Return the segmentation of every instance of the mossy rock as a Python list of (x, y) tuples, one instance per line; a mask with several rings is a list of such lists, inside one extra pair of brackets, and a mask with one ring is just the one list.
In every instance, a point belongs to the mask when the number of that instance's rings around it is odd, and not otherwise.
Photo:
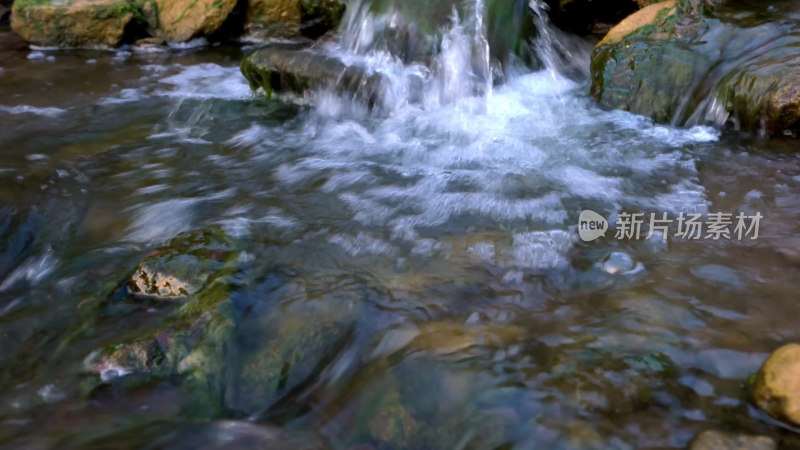
[(658, 27), (662, 29), (666, 29), (666, 21), (678, 12), (678, 8), (675, 0), (669, 0), (663, 2), (655, 3), (648, 6), (627, 17), (609, 31), (603, 39), (598, 45), (600, 47), (613, 44), (623, 39), (636, 33), (644, 34), (645, 30), (651, 31)]
[(132, 2), (116, 0), (17, 0), (12, 7), (12, 29), (23, 38), (31, 43), (44, 46), (71, 47), (116, 47), (122, 43), (131, 27), (135, 26), (141, 16), (139, 12)]
[(322, 292), (312, 298), (303, 280), (297, 279), (289, 283), (283, 296), (273, 300), (268, 312), (257, 318), (244, 319), (240, 326), (237, 339), (239, 352), (236, 370), (227, 399), (228, 407), (233, 411), (249, 414), (266, 412), (281, 399), (314, 382), (318, 376), (348, 344), (364, 300), (356, 291)]
[(758, 61), (735, 70), (726, 77), (717, 89), (716, 102), (724, 107), (738, 122), (738, 126), (743, 129), (756, 131), (766, 135), (778, 135), (787, 132), (797, 135), (800, 129), (800, 50), (795, 55), (791, 55), (775, 60)]
[(346, 448), (369, 446), (378, 449), (413, 448), (500, 448), (509, 441), (510, 431), (502, 418), (479, 408), (476, 399), (479, 393), (474, 373), (466, 373), (429, 355), (411, 356), (395, 366), (388, 360), (380, 361), (360, 372), (357, 378), (350, 380), (348, 403), (340, 417), (332, 425), (341, 428), (336, 446)]
[(154, 250), (141, 261), (127, 283), (128, 292), (134, 296), (164, 300), (183, 300), (197, 293), (225, 268), (234, 263), (238, 254), (230, 241), (220, 229), (212, 229), (182, 233), (163, 246)]
[(699, 83), (710, 68), (710, 61), (680, 42), (644, 40), (633, 39), (595, 48), (592, 58), (592, 82), (591, 93), (603, 107), (610, 109), (620, 109), (647, 116), (659, 122), (672, 122), (677, 115), (690, 110), (683, 103), (687, 90)]
[(388, 79), (382, 74), (374, 72), (360, 65), (348, 65), (333, 56), (309, 49), (299, 48), (295, 45), (274, 44), (257, 50), (246, 57), (241, 64), (241, 72), (249, 82), (252, 90), (261, 90), (269, 97), (278, 92), (291, 92), (303, 94), (314, 89), (331, 88), (345, 95), (350, 95), (374, 108), (381, 105), (389, 85)]
[[(87, 358), (85, 370), (97, 377), (87, 384), (89, 391), (99, 383), (119, 383), (137, 385), (169, 380), (179, 384), (185, 402), (182, 406), (187, 416), (202, 419), (218, 417), (224, 407), (224, 397), (236, 327), (236, 312), (230, 293), (229, 275), (235, 270), (238, 253), (222, 231), (213, 228), (181, 234), (145, 258), (129, 282), (129, 289), (138, 289), (137, 296), (173, 300), (179, 297), (183, 301), (170, 313), (158, 318), (160, 325), (154, 324), (146, 334), (104, 348)], [(141, 282), (146, 274), (148, 283)]]
[(218, 280), (215, 285), (208, 288), (184, 305), (174, 314), (164, 319), (165, 326), (153, 334), (128, 342), (107, 347), (87, 360), (87, 372), (99, 376), (99, 382), (115, 382), (124, 377), (136, 374), (139, 384), (157, 380), (177, 380), (184, 395), (185, 401), (183, 408), (188, 417), (204, 419), (218, 417), (222, 410), (231, 348), (235, 334), (235, 310), (229, 298), (227, 284)]
[[(788, 27), (797, 26), (778, 11), (758, 11), (758, 5), (740, 4), (719, 9), (719, 4), (679, 0), (652, 5), (634, 14), (609, 32), (592, 53), (592, 94), (604, 108), (625, 110), (675, 125), (714, 124), (721, 127), (725, 125), (764, 135), (799, 134), (800, 127), (800, 38), (787, 32)], [(757, 13), (760, 20), (739, 20), (743, 13)]]
[(188, 41), (193, 38), (211, 36), (220, 29), (237, 5), (237, 0), (156, 0), (158, 15), (158, 33), (171, 42), (179, 43)]

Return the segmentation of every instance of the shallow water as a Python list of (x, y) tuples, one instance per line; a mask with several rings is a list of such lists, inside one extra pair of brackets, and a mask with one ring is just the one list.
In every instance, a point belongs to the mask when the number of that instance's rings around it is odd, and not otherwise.
[[(791, 435), (749, 407), (744, 382), (776, 345), (797, 339), (796, 281), (800, 256), (797, 217), (800, 212), (800, 160), (793, 152), (796, 142), (720, 134), (710, 127), (672, 128), (627, 113), (599, 111), (587, 95), (587, 86), (549, 70), (516, 74), (485, 98), (464, 96), (444, 102), (400, 104), (387, 114), (375, 115), (332, 94), (319, 92), (302, 101), (254, 97), (238, 69), (243, 49), (220, 47), (178, 53), (32, 52), (8, 44), (0, 57), (0, 230), (4, 236), (0, 264), (0, 446), (111, 446), (191, 447), (254, 432), (221, 423), (193, 423), (181, 417), (175, 391), (168, 384), (131, 391), (115, 388), (87, 397), (81, 393), (83, 360), (94, 350), (136, 334), (159, 310), (106, 303), (111, 292), (149, 251), (182, 231), (220, 224), (246, 251), (249, 266), (241, 276), (237, 302), (255, 305), (270, 298), (287, 273), (300, 274), (312, 299), (355, 299), (361, 305), (355, 329), (308, 391), (287, 400), (279, 409), (246, 416), (260, 424), (321, 435), (334, 448), (362, 444), (367, 405), (399, 397), (412, 417), (403, 427), (446, 431), (434, 441), (444, 447), (649, 448), (682, 447), (700, 430), (716, 428), (765, 433), (796, 446)], [(577, 217), (586, 208), (612, 218), (620, 213), (761, 212), (759, 239), (617, 240), (612, 233), (588, 244), (578, 240)], [(242, 325), (241, 351), (247, 351), (247, 332), (260, 333), (256, 322)]]

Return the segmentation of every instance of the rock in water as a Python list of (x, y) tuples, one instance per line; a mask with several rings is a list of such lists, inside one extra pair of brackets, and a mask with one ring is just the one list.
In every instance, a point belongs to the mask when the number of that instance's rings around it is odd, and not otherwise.
[[(99, 377), (100, 384), (130, 375), (143, 384), (156, 380), (177, 379), (186, 399), (183, 409), (188, 416), (198, 418), (215, 418), (223, 407), (224, 391), (228, 378), (229, 358), (236, 330), (236, 310), (231, 299), (228, 273), (234, 271), (230, 264), (238, 261), (237, 254), (221, 230), (212, 229), (181, 234), (146, 258), (137, 270), (130, 282), (141, 294), (166, 299), (173, 299), (179, 295), (186, 299), (175, 311), (157, 321), (148, 332), (106, 347), (91, 355), (86, 362), (86, 371)], [(137, 284), (143, 275), (146, 279), (141, 286)]]
[(359, 290), (363, 288), (359, 283), (350, 281), (331, 286), (326, 283), (331, 280), (311, 278), (307, 280), (298, 278), (285, 285), (283, 293), (277, 298), (260, 298), (267, 310), (260, 315), (251, 308), (246, 308), (250, 313), (244, 315), (237, 331), (240, 352), (234, 365), (235, 374), (227, 391), (226, 403), (229, 409), (244, 414), (262, 413), (286, 396), (296, 394), (296, 390), (316, 381), (320, 374), (348, 344), (360, 310), (366, 299)]
[(219, 229), (211, 229), (180, 234), (165, 245), (153, 251), (140, 262), (127, 284), (128, 292), (134, 295), (163, 300), (185, 299), (197, 293), (227, 265), (236, 256), (231, 243)]
[(800, 129), (800, 24), (796, 17), (777, 10), (764, 13), (758, 11), (759, 6), (739, 3), (703, 14), (685, 1), (668, 1), (649, 6), (630, 16), (610, 31), (594, 50), (592, 57), (592, 94), (604, 108), (625, 110), (677, 125), (714, 124), (718, 126), (726, 125), (766, 135), (796, 134)]
[(753, 389), (754, 400), (757, 406), (772, 416), (800, 426), (800, 344), (787, 344), (774, 351), (762, 366), (757, 375)]
[(14, 3), (12, 10), (12, 29), (30, 43), (46, 46), (71, 47), (115, 47), (121, 44), (127, 28), (131, 25), (137, 15), (137, 11), (133, 3), (125, 0), (19, 0)]
[(237, 5), (237, 0), (156, 0), (158, 12), (158, 28), (167, 40), (179, 43), (188, 41), (193, 38), (211, 35), (219, 29)]
[(725, 433), (713, 430), (709, 430), (702, 433), (696, 437), (689, 446), (689, 450), (774, 450), (777, 448), (774, 440), (765, 436), (739, 435)]
[(276, 92), (286, 91), (302, 93), (312, 89), (329, 88), (341, 93), (348, 93), (372, 107), (379, 107), (384, 99), (389, 83), (384, 75), (376, 72), (371, 72), (365, 67), (356, 64), (348, 65), (334, 57), (317, 51), (282, 45), (273, 45), (259, 49), (243, 60), (241, 70), (254, 90), (261, 88), (269, 96)]
[(235, 324), (235, 310), (229, 298), (227, 284), (217, 283), (213, 288), (209, 288), (181, 307), (177, 313), (165, 319), (165, 326), (153, 334), (115, 345), (109, 346), (90, 357), (86, 363), (86, 371), (99, 377), (100, 382), (113, 382), (118, 378), (135, 374), (140, 384), (147, 384), (154, 380), (179, 379), (185, 401), (182, 408), (187, 416), (202, 419), (215, 418), (222, 409), (231, 347), (234, 338)]

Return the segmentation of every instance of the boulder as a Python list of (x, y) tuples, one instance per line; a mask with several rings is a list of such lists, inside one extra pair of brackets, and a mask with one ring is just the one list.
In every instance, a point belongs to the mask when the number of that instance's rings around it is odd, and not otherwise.
[(302, 23), (301, 32), (308, 37), (314, 38), (318, 37), (328, 31), (337, 29), (345, 12), (346, 6), (342, 1), (336, 0), (301, 0)]
[(301, 0), (249, 0), (247, 9), (246, 18), (248, 31), (251, 35), (255, 34), (263, 38), (281, 36), (290, 36), (299, 34), (302, 17)]
[(14, 31), (30, 43), (45, 46), (72, 47), (115, 47), (121, 44), (129, 27), (135, 26), (138, 15), (138, 11), (132, 2), (125, 0), (18, 0), (13, 5), (11, 26)]
[(753, 388), (754, 403), (761, 409), (776, 418), (787, 421), (795, 425), (800, 425), (800, 344), (787, 344), (774, 351), (764, 363), (757, 374)]
[(219, 30), (237, 5), (237, 0), (156, 0), (158, 23), (158, 33), (171, 42), (182, 43), (197, 37), (205, 37), (210, 36)]
[(210, 229), (180, 234), (163, 246), (154, 250), (141, 261), (127, 283), (127, 291), (134, 296), (150, 298), (158, 300), (183, 300), (199, 292), (209, 281), (234, 260), (237, 254), (232, 244), (220, 229)]
[(341, 93), (349, 93), (355, 98), (366, 103), (371, 107), (380, 106), (389, 87), (389, 82), (385, 75), (371, 71), (365, 67), (357, 64), (348, 65), (336, 57), (312, 49), (298, 49), (292, 46), (280, 45), (272, 45), (257, 50), (244, 59), (241, 65), (241, 70), (253, 90), (261, 89), (270, 97), (277, 92), (288, 91), (302, 94), (312, 89), (320, 89), (329, 88)]
[[(182, 233), (146, 257), (127, 282), (127, 291), (137, 299), (143, 298), (172, 301), (181, 299), (172, 312), (153, 320), (153, 324), (144, 331), (138, 331), (130, 337), (121, 338), (122, 342), (104, 347), (87, 358), (84, 369), (97, 377), (94, 381), (100, 384), (132, 379), (131, 384), (138, 385), (160, 380), (178, 380), (185, 400), (183, 407), (187, 415), (194, 418), (211, 418), (217, 416), (224, 404), (224, 394), (236, 326), (236, 310), (230, 296), (229, 274), (233, 272), (233, 264), (238, 261), (238, 253), (221, 229), (211, 229)], [(133, 334), (128, 330), (121, 330), (121, 336)]]
[(687, 87), (696, 85), (702, 81), (702, 77), (710, 68), (711, 63), (689, 47), (676, 42), (656, 40), (648, 41), (634, 40), (634, 41), (598, 47), (593, 53), (592, 62), (592, 77), (593, 81), (591, 92), (602, 107), (609, 109), (621, 109), (650, 117), (659, 122), (673, 122), (682, 111), (686, 98)]
[(676, 0), (669, 0), (647, 6), (633, 14), (627, 17), (609, 31), (607, 35), (602, 39), (598, 46), (610, 45), (620, 41), (635, 32), (647, 26), (655, 26), (662, 21), (674, 15), (677, 11)]
[[(657, 121), (680, 125), (712, 124), (719, 127), (726, 126), (766, 135), (797, 134), (800, 128), (800, 36), (791, 31), (798, 26), (797, 19), (776, 10), (757, 14), (757, 6), (741, 3), (700, 12), (702, 5), (684, 1), (668, 1), (648, 6), (624, 20), (610, 31), (594, 50), (591, 64), (592, 80), (591, 93), (604, 108), (625, 110), (650, 117)], [(745, 21), (741, 17), (757, 17)]]
[(360, 310), (365, 300), (359, 291), (348, 286), (335, 289), (316, 283), (321, 280), (296, 278), (285, 284), (280, 295), (270, 299), (260, 298), (262, 304), (265, 299), (268, 304), (248, 305), (239, 327), (237, 344), (240, 349), (226, 400), (229, 409), (244, 414), (262, 413), (275, 406), (280, 400), (307, 385), (312, 384), (323, 371), (348, 344)]
[(717, 104), (724, 105), (736, 120), (736, 126), (744, 129), (755, 130), (768, 135), (773, 135), (791, 132), (796, 134), (800, 125), (800, 50), (779, 60), (760, 61), (741, 67), (727, 75), (718, 88), (715, 100)]
[(277, 37), (288, 37), (295, 38), (301, 35), (312, 38), (316, 38), (338, 27), (345, 10), (345, 4), (337, 0), (251, 0), (248, 4), (246, 15), (246, 25), (247, 39), (253, 41), (266, 40)]
[(157, 380), (177, 380), (183, 393), (184, 403), (180, 406), (189, 418), (207, 419), (217, 417), (223, 408), (225, 390), (235, 329), (235, 310), (229, 297), (227, 284), (218, 279), (214, 286), (208, 288), (185, 304), (175, 313), (164, 319), (162, 328), (155, 332), (129, 341), (107, 347), (87, 358), (86, 372), (98, 376), (98, 383), (112, 383), (132, 377), (134, 385), (145, 385)]
[(689, 450), (775, 450), (777, 447), (774, 440), (765, 436), (759, 436), (724, 433), (720, 431), (713, 430), (709, 430), (703, 432), (694, 438), (690, 444)]

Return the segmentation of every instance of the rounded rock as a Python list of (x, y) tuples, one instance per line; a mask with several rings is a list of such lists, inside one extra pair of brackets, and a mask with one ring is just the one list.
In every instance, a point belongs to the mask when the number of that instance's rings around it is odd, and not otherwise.
[(759, 408), (776, 418), (800, 425), (800, 344), (786, 344), (775, 350), (763, 364), (756, 377), (753, 389), (754, 401)]

